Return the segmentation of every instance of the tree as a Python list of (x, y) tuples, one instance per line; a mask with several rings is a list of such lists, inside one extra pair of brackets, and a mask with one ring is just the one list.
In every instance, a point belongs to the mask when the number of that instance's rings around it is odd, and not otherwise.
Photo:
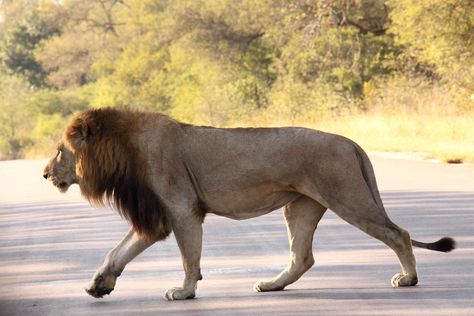
[(96, 63), (99, 80), (93, 85), (97, 88), (94, 103), (101, 105), (134, 105), (142, 108), (166, 111), (180, 118), (195, 122), (222, 124), (231, 116), (246, 107), (260, 107), (265, 105), (267, 90), (273, 79), (268, 71), (270, 61), (267, 55), (268, 51), (261, 41), (263, 22), (259, 20), (261, 13), (252, 9), (257, 6), (253, 1), (218, 1), (214, 2), (196, 1), (129, 1), (123, 11), (127, 13), (124, 26), (118, 29), (117, 33), (122, 44), (120, 54), (113, 60), (106, 60)]
[[(2, 119), (4, 139), (17, 139), (18, 148), (31, 143), (39, 144), (60, 134), (61, 122), (74, 112), (92, 106), (120, 106), (165, 112), (179, 119), (193, 123), (227, 126), (252, 121), (252, 117), (276, 114), (293, 123), (311, 116), (314, 120), (331, 111), (339, 113), (348, 108), (367, 109), (376, 94), (381, 101), (386, 90), (416, 91), (418, 81), (441, 88), (446, 94), (459, 96), (452, 102), (464, 109), (471, 109), (474, 77), (474, 10), (470, 0), (294, 0), (212, 0), (63, 0), (0, 0), (0, 65), (2, 80), (0, 94), (10, 98), (15, 88), (23, 95), (13, 117), (28, 114), (25, 121), (36, 128), (26, 130), (21, 127), (21, 119), (14, 134), (9, 128), (7, 116)], [(2, 151), (14, 152), (5, 140)], [(403, 90), (404, 78), (414, 86)]]
[(124, 8), (123, 1), (115, 0), (97, 0), (87, 1), (69, 0), (44, 7), (42, 13), (46, 16), (53, 16), (56, 20), (61, 21), (61, 32), (47, 40), (43, 41), (36, 50), (35, 56), (42, 66), (48, 73), (47, 82), (53, 86), (62, 89), (80, 86), (94, 80), (94, 71), (92, 67), (94, 63), (113, 54), (115, 46), (118, 40), (117, 29), (120, 24), (117, 20), (117, 12)]
[(426, 63), (434, 66), (434, 70), (445, 79), (460, 86), (469, 87), (472, 93), (474, 89), (474, 6), (471, 0), (429, 0), (425, 1), (405, 0), (388, 0), (391, 10), (392, 23), (390, 29), (396, 36), (398, 43), (404, 46), (406, 50), (406, 55), (416, 59), (420, 63)]
[(38, 1), (33, 1), (22, 0), (18, 1), (8, 1), (0, 3), (0, 14), (4, 17), (0, 24), (2, 28), (0, 39), (0, 62), (7, 71), (24, 76), (34, 87), (41, 87), (45, 86), (45, 80), (47, 73), (35, 57), (34, 52), (40, 42), (58, 33), (59, 29), (55, 23), (42, 18), (38, 9)]
[(2, 74), (0, 78), (0, 147), (7, 157), (13, 159), (17, 159), (21, 157), (23, 147), (28, 144), (28, 130), (33, 125), (31, 117), (28, 112), (28, 99), (31, 93), (31, 87), (27, 81), (19, 76)]
[(374, 76), (392, 71), (384, 62), (393, 53), (391, 36), (385, 34), (388, 21), (387, 14), (383, 1), (373, 0), (365, 1), (307, 1), (283, 2), (279, 11), (282, 16), (275, 19), (278, 23), (267, 32), (275, 47), (280, 47), (275, 62), (280, 77), (289, 76), (291, 80), (300, 80), (304, 85), (313, 82), (321, 82), (331, 84), (336, 92), (350, 99), (361, 96), (363, 84), (368, 81)]

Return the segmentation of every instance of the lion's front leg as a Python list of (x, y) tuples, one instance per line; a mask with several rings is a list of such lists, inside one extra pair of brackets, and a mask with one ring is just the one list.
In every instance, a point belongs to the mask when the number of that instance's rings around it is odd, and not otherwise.
[(177, 300), (190, 299), (194, 298), (197, 287), (197, 282), (202, 279), (200, 268), (200, 263), (202, 244), (202, 222), (193, 214), (173, 220), (173, 230), (182, 256), (182, 260), (185, 273), (185, 278), (182, 287), (176, 287), (168, 289), (165, 293), (165, 298), (168, 300)]
[(131, 227), (125, 236), (107, 255), (102, 266), (95, 273), (90, 284), (85, 289), (88, 294), (97, 298), (101, 298), (105, 295), (110, 294), (114, 288), (117, 277), (118, 277), (129, 262), (144, 250), (154, 243), (154, 241), (147, 241), (139, 238)]

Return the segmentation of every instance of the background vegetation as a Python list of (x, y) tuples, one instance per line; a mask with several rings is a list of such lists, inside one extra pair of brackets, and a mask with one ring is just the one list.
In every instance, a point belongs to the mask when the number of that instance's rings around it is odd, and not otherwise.
[(0, 0), (0, 158), (11, 159), (45, 155), (61, 134), (71, 114), (90, 107), (127, 107), (164, 112), (186, 122), (219, 126), (302, 125), (343, 134), (354, 139), (367, 149), (398, 151), (422, 151), (449, 161), (474, 160), (474, 7), (471, 0), (258, 0)]

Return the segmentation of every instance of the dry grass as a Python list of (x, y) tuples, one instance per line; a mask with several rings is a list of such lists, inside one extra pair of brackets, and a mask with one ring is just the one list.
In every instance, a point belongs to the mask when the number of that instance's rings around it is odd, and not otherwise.
[(422, 111), (395, 111), (385, 108), (384, 110), (356, 111), (340, 114), (332, 113), (312, 115), (305, 115), (298, 118), (292, 118), (284, 113), (268, 110), (248, 120), (243, 124), (235, 122), (234, 126), (302, 126), (316, 129), (345, 136), (355, 141), (368, 151), (409, 152), (419, 154), (427, 159), (436, 159), (450, 163), (461, 163), (465, 162), (474, 163), (474, 110), (459, 112), (454, 111), (426, 109)]
[[(245, 121), (246, 125), (255, 126), (304, 126), (342, 135), (354, 140), (367, 150), (399, 152), (411, 152), (422, 153), (424, 157), (437, 159), (452, 163), (469, 162), (474, 163), (474, 99), (471, 91), (443, 87), (421, 79), (404, 77), (396, 77), (381, 82), (378, 87), (366, 92), (365, 98), (359, 105), (368, 110), (347, 110), (347, 112), (334, 112), (330, 110), (315, 112), (308, 111), (296, 115), (291, 111), (285, 108), (269, 108)], [(358, 107), (354, 105), (347, 108), (354, 109)]]
[(452, 163), (458, 162), (474, 162), (474, 113), (470, 112), (463, 115), (440, 115), (415, 113), (393, 114), (372, 113), (332, 116), (314, 125), (315, 128), (326, 131), (343, 135), (354, 140), (367, 150), (402, 152), (418, 152), (425, 153), (427, 158), (433, 158)]

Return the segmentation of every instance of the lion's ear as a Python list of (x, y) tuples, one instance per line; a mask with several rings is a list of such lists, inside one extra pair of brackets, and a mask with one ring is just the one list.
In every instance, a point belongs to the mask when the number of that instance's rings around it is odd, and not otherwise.
[(77, 121), (70, 125), (67, 130), (66, 133), (66, 137), (70, 144), (77, 149), (79, 149), (83, 147), (86, 143), (90, 135), (90, 130), (91, 132), (90, 126), (83, 120), (77, 120)]

